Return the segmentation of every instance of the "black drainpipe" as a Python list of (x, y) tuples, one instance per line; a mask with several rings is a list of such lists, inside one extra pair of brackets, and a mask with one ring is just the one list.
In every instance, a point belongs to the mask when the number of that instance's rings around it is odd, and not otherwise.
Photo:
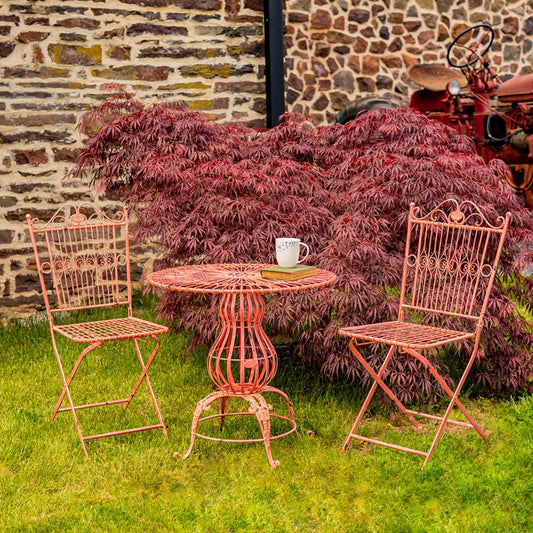
[(265, 46), (266, 78), (267, 128), (275, 127), (279, 122), (279, 116), (285, 113), (284, 83), (284, 58), (283, 35), (283, 0), (264, 0), (264, 24)]

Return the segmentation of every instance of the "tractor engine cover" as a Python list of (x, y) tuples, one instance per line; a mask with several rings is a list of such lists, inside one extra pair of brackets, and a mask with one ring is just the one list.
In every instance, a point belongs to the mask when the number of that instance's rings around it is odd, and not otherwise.
[(520, 102), (533, 101), (533, 74), (527, 74), (529, 75), (518, 76), (503, 83), (497, 90), (497, 94), (499, 101), (506, 103)]

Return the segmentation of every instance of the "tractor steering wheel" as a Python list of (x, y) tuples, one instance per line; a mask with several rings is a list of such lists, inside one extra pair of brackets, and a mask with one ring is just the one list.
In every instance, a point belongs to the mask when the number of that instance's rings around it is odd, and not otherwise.
[[(489, 24), (481, 23), (470, 27), (464, 30), (458, 35), (457, 35), (448, 48), (447, 53), (447, 58), (448, 64), (452, 67), (462, 69), (472, 65), (481, 60), (483, 56), (487, 53), (493, 42), (494, 38), (494, 30)], [(457, 48), (470, 51), (470, 55), (467, 55), (466, 61), (462, 64), (456, 63), (452, 52), (455, 52)], [(476, 38), (476, 43), (472, 46), (466, 46), (459, 41), (467, 42), (473, 35), (466, 39), (464, 38), (466, 34), (473, 33), (479, 29), (484, 30)], [(483, 44), (487, 37), (489, 37), (487, 45)], [(482, 51), (478, 50), (481, 46), (485, 48)]]

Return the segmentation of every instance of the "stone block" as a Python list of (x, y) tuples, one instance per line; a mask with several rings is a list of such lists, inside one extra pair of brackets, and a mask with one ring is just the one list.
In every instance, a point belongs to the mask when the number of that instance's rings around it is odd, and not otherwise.
[(354, 76), (352, 72), (348, 70), (342, 70), (333, 74), (333, 87), (344, 91), (348, 93), (353, 93), (355, 88), (354, 81), (355, 81)]
[(338, 58), (338, 62), (334, 57), (328, 57), (326, 61), (330, 74), (332, 74), (336, 72), (340, 67), (340, 62), (343, 61), (343, 58)]
[(393, 80), (390, 76), (383, 75), (379, 75), (379, 73), (376, 77), (376, 85), (377, 89), (382, 90), (392, 90)]
[(265, 49), (263, 40), (262, 39), (258, 41), (247, 40), (240, 44), (239, 46), (241, 50), (241, 54), (243, 55), (257, 57), (263, 57), (265, 53)]
[(197, 65), (190, 65), (179, 67), (179, 70), (183, 76), (190, 77), (202, 77), (207, 79), (211, 79), (217, 77), (226, 78), (232, 76), (253, 72), (253, 65), (244, 65), (240, 67), (237, 67), (231, 64), (199, 64)]
[(330, 92), (330, 98), (331, 106), (335, 111), (339, 111), (345, 107), (349, 101), (349, 97), (346, 93), (338, 91)]
[(415, 20), (417, 21), (405, 21), (404, 25), (406, 29), (410, 32), (414, 32), (418, 30), (422, 26), (422, 22), (419, 20)]
[(86, 42), (88, 38), (84, 35), (77, 33), (60, 33), (60, 38), (62, 41), (71, 42)]
[(374, 56), (369, 55), (365, 55), (362, 59), (362, 73), (366, 75), (376, 75), (379, 70), (379, 58)]
[(334, 30), (327, 31), (327, 39), (329, 42), (334, 44), (337, 43), (347, 44), (355, 42), (355, 38), (350, 34)]
[(44, 148), (37, 150), (20, 150), (16, 149), (12, 151), (14, 159), (18, 165), (22, 165), (29, 164), (34, 166), (48, 162), (48, 157)]
[(381, 40), (379, 41), (375, 41), (371, 43), (369, 50), (370, 53), (377, 54), (383, 54), (387, 48), (387, 43)]
[(529, 36), (533, 35), (533, 17), (530, 17), (525, 20), (524, 19), (523, 25), (522, 27), (525, 34)]
[(20, 21), (20, 17), (17, 15), (0, 15), (0, 20), (1, 22), (12, 23), (18, 25), (19, 25)]
[(27, 43), (45, 40), (49, 37), (50, 33), (49, 32), (31, 31), (26, 31), (18, 33), (16, 40), (22, 43)]
[(300, 95), (298, 92), (294, 91), (291, 89), (287, 89), (285, 99), (286, 97), (286, 102), (289, 104), (293, 104), (298, 99)]
[(327, 29), (331, 28), (333, 21), (332, 17), (329, 11), (322, 9), (318, 9), (311, 14), (311, 28), (316, 29)]
[(37, 275), (33, 274), (18, 274), (15, 278), (15, 288), (16, 292), (40, 291), (40, 283)]
[(128, 80), (151, 81), (163, 81), (167, 80), (170, 73), (174, 71), (173, 67), (161, 66), (139, 65), (129, 65), (125, 66), (91, 70), (91, 76), (107, 79), (116, 80)]
[(344, 55), (348, 54), (351, 50), (351, 48), (349, 46), (345, 45), (338, 45), (340, 46), (335, 46), (333, 49), (334, 52), (340, 55)]
[(237, 93), (265, 93), (265, 82), (240, 81), (236, 81), (234, 82), (219, 82), (215, 83), (215, 92), (224, 92), (229, 91)]
[(40, 294), (40, 284), (37, 289), (39, 292), (33, 295), (28, 296), (18, 295), (14, 297), (0, 297), (0, 307), (10, 307), (12, 308), (25, 306), (30, 305), (37, 309), (43, 309), (44, 305), (42, 301), (42, 297)]
[(65, 19), (59, 20), (54, 25), (67, 28), (81, 28), (89, 30), (93, 30), (100, 27), (100, 21), (98, 20), (86, 18), (69, 18)]
[(404, 21), (404, 16), (403, 12), (393, 12), (388, 15), (388, 22), (391, 24), (402, 24)]
[(220, 10), (222, 6), (222, 0), (173, 0), (173, 5), (185, 9), (191, 9), (205, 11), (216, 10)]
[[(41, 67), (35, 69), (23, 67), (4, 67), (4, 78), (68, 78), (70, 74), (69, 70), (63, 68)], [(44, 98), (44, 96), (37, 96), (40, 98)], [(40, 93), (43, 94), (51, 94), (49, 93)]]
[(108, 47), (105, 51), (105, 55), (110, 58), (122, 61), (130, 60), (131, 56), (131, 47), (127, 45), (113, 45)]
[(8, 244), (12, 243), (15, 235), (15, 232), (11, 230), (5, 229), (0, 229), (0, 244)]
[(349, 57), (348, 61), (348, 65), (354, 72), (359, 73), (361, 72), (361, 68), (360, 57), (359, 55), (353, 55)]
[(245, 9), (248, 9), (260, 12), (264, 12), (264, 7), (263, 0), (244, 0), (243, 5)]
[(307, 13), (291, 12), (288, 15), (288, 19), (289, 23), (299, 23), (308, 22), (309, 20), (309, 16)]
[(118, 27), (120, 28), (115, 28), (101, 32), (102, 33), (96, 33), (94, 36), (95, 39), (101, 40), (114, 39), (118, 38), (119, 39), (123, 38), (125, 34), (125, 29), (122, 27)]
[(385, 56), (382, 56), (381, 59), (382, 63), (388, 68), (401, 68), (402, 66), (402, 61), (398, 56), (394, 55), (389, 55)]
[(0, 42), (0, 58), (4, 58), (9, 56), (14, 50), (15, 49), (15, 45), (16, 44), (11, 41), (3, 41), (5, 42)]
[(126, 30), (126, 35), (131, 37), (145, 34), (157, 36), (172, 35), (185, 36), (189, 34), (187, 28), (173, 25), (169, 26), (145, 23), (136, 23), (128, 26)]
[(256, 111), (257, 113), (264, 114), (266, 113), (266, 99), (264, 98), (255, 98), (251, 106), (252, 110)]
[(11, 207), (17, 203), (17, 198), (13, 196), (1, 195), (0, 196), (0, 207), (7, 208)]
[(293, 73), (290, 73), (288, 77), (288, 86), (298, 91), (302, 91), (304, 87), (303, 81)]
[(77, 156), (81, 149), (74, 149), (62, 148), (52, 147), (52, 151), (54, 156), (54, 161), (59, 162), (68, 162), (70, 163), (75, 161)]
[(321, 94), (317, 100), (312, 104), (312, 109), (319, 111), (322, 111), (327, 108), (329, 104), (329, 100), (325, 94)]
[(316, 87), (310, 85), (305, 88), (305, 89), (302, 94), (302, 99), (305, 101), (311, 101), (313, 98), (316, 92)]
[(203, 111), (210, 110), (225, 109), (229, 108), (229, 98), (216, 98), (211, 100), (190, 100), (187, 102), (187, 106), (192, 109)]
[(373, 78), (367, 77), (358, 77), (356, 80), (358, 87), (359, 92), (362, 93), (371, 93), (375, 92), (376, 88), (375, 80)]
[(351, 10), (348, 15), (348, 20), (352, 22), (357, 22), (355, 23), (362, 24), (368, 22), (370, 18), (370, 14), (371, 14), (369, 10), (360, 8), (356, 8)]
[(48, 54), (51, 60), (55, 63), (67, 65), (97, 65), (102, 63), (102, 47), (97, 44), (88, 47), (71, 45), (69, 44), (50, 44), (48, 47)]
[(48, 114), (29, 114), (21, 116), (19, 115), (0, 115), (0, 125), (13, 126), (40, 126), (52, 124), (75, 124), (77, 120), (76, 114), (68, 113), (52, 113)]
[(519, 19), (515, 17), (507, 17), (503, 19), (502, 32), (505, 34), (517, 35), (519, 28)]
[(26, 17), (24, 20), (24, 24), (28, 26), (34, 25), (35, 24), (43, 26), (48, 26), (49, 24), (49, 18), (47, 17), (43, 17), (33, 16), (31, 17)]
[(57, 142), (70, 143), (74, 142), (72, 138), (72, 131), (58, 131), (42, 130), (40, 131), (19, 131), (12, 133), (4, 133), (0, 130), (0, 143), (6, 143), (6, 144), (22, 142)]
[(433, 30), (426, 30), (420, 32), (417, 37), (418, 43), (422, 45), (435, 38), (435, 35)]

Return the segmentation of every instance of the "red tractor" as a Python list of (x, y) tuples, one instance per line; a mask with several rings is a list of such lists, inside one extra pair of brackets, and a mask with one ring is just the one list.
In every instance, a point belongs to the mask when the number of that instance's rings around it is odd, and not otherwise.
[[(527, 206), (533, 210), (533, 74), (517, 76), (503, 82), (492, 67), (486, 55), (494, 40), (494, 30), (489, 24), (477, 24), (462, 31), (449, 45), (446, 56), (449, 67), (423, 64), (411, 67), (408, 72), (409, 78), (422, 87), (411, 95), (410, 106), (472, 138), (478, 152), (486, 162), (497, 157), (510, 166), (512, 173), (509, 183), (516, 193), (522, 196)], [(338, 122), (346, 122), (361, 110), (379, 107), (388, 107), (386, 97), (369, 97), (356, 102), (338, 115)]]

